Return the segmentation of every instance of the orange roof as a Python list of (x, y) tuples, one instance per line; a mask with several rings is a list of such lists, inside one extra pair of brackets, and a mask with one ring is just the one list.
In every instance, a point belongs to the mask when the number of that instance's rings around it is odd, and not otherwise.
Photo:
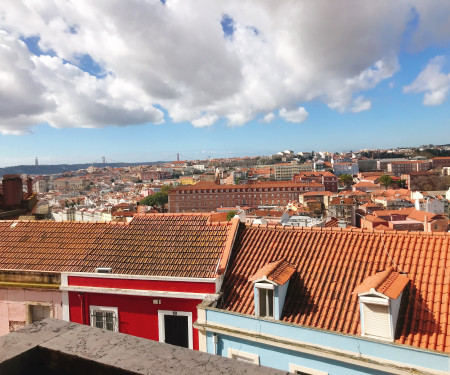
[(330, 220), (325, 223), (325, 227), (337, 227), (338, 225), (338, 219), (333, 217)]
[(295, 267), (290, 264), (286, 261), (282, 259), (268, 264), (263, 267), (256, 272), (253, 276), (249, 278), (249, 281), (257, 281), (265, 278), (279, 285), (284, 285), (291, 277), (295, 271)]
[(369, 292), (373, 289), (377, 292), (381, 293), (392, 299), (396, 299), (400, 294), (408, 283), (409, 279), (404, 275), (393, 271), (393, 267), (389, 267), (388, 269), (382, 272), (377, 273), (367, 278), (359, 285), (355, 289), (353, 293), (360, 294)]
[[(266, 265), (282, 258), (297, 270), (291, 277), (282, 314), (281, 321), (337, 332), (356, 335), (360, 333), (360, 316), (358, 296), (352, 293), (358, 285), (381, 269), (385, 270), (394, 265), (398, 265), (397, 271), (405, 272), (412, 285), (403, 294), (395, 342), (408, 345), (450, 353), (449, 284), (448, 270), (450, 266), (450, 233), (387, 232), (337, 228), (289, 228), (262, 226), (246, 226), (240, 228), (223, 286), (224, 298), (219, 308), (245, 314), (254, 314), (253, 284), (248, 279)], [(386, 284), (383, 293), (390, 293), (390, 289)], [(395, 278), (392, 292), (398, 286)]]
[(381, 185), (368, 181), (362, 181), (360, 182), (355, 184), (352, 186), (356, 188), (359, 187), (378, 187)]
[(273, 188), (288, 187), (321, 187), (325, 186), (319, 183), (310, 181), (304, 182), (282, 181), (264, 181), (266, 182), (259, 181), (253, 184), (233, 185), (219, 185), (212, 182), (202, 181), (194, 185), (179, 186), (171, 190), (168, 194), (175, 194), (177, 191), (184, 190), (215, 189), (221, 190), (226, 189), (234, 190), (235, 189), (245, 189), (264, 188), (268, 188), (275, 187)]
[(215, 277), (218, 263), (223, 258), (227, 258), (233, 241), (236, 224), (232, 222), (211, 222), (209, 214), (138, 214), (128, 223), (104, 223), (32, 221), (0, 221), (0, 269), (63, 272), (94, 272), (96, 267), (112, 267), (113, 273), (122, 274), (182, 277)]
[(282, 211), (270, 210), (256, 210), (246, 215), (249, 216), (261, 216), (274, 217), (281, 218), (283, 214), (283, 212)]

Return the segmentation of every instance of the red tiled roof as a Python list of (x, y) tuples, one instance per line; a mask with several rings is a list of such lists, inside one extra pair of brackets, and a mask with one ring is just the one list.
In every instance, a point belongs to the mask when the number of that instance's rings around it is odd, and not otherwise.
[(254, 184), (232, 185), (219, 185), (212, 182), (202, 181), (194, 185), (189, 185), (179, 186), (171, 190), (168, 194), (176, 194), (177, 191), (184, 190), (214, 189), (219, 189), (217, 190), (226, 189), (236, 189), (257, 188), (296, 187), (323, 187), (324, 185), (314, 182), (307, 181), (305, 182), (281, 181), (259, 181)]
[(281, 218), (283, 214), (283, 212), (282, 211), (270, 210), (256, 210), (247, 215), (248, 216), (261, 216), (274, 217)]
[(388, 269), (382, 272), (377, 273), (367, 278), (359, 285), (355, 289), (353, 293), (357, 294), (369, 292), (373, 289), (378, 292), (383, 294), (391, 298), (396, 299), (400, 294), (408, 283), (409, 279), (404, 275), (393, 271), (393, 267), (389, 267)]
[(342, 205), (340, 204), (351, 205), (356, 204), (353, 198), (346, 198), (336, 197), (331, 200), (329, 204), (332, 205)]
[(353, 185), (353, 187), (357, 188), (358, 187), (378, 187), (381, 185), (368, 181), (362, 181)]
[(324, 228), (247, 227), (240, 228), (223, 286), (224, 298), (221, 308), (245, 314), (254, 314), (253, 284), (247, 280), (265, 265), (283, 258), (295, 267), (296, 271), (290, 281), (285, 303), (281, 317), (282, 321), (349, 334), (360, 334), (360, 316), (358, 298), (352, 291), (368, 277), (395, 264), (397, 271), (405, 272), (411, 283), (403, 294), (395, 342), (450, 353), (450, 308), (449, 303), (450, 281), (449, 277), (450, 261), (450, 234), (438, 233), (364, 231), (360, 229)]
[(277, 261), (270, 263), (266, 265), (257, 271), (254, 275), (249, 278), (249, 281), (257, 281), (266, 278), (266, 279), (274, 282), (279, 285), (284, 285), (291, 277), (296, 270), (294, 266), (282, 259)]
[(0, 221), (0, 269), (64, 272), (94, 272), (96, 267), (112, 267), (113, 273), (122, 274), (183, 277), (215, 277), (218, 263), (223, 258), (227, 257), (233, 241), (236, 225), (232, 222), (212, 223), (209, 214), (142, 214), (134, 217), (130, 223), (105, 223), (22, 221)]
[(337, 227), (338, 225), (338, 219), (333, 217), (330, 220), (325, 223), (325, 227)]

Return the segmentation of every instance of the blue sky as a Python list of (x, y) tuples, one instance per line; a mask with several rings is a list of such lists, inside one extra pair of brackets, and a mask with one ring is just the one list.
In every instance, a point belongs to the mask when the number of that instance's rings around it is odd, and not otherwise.
[[(0, 165), (33, 164), (36, 156), (41, 164), (100, 162), (103, 155), (110, 161), (132, 162), (176, 159), (177, 152), (184, 159), (272, 154), (285, 149), (300, 151), (322, 150), (337, 151), (450, 143), (450, 108), (447, 95), (450, 88), (450, 32), (446, 31), (450, 9), (445, 2), (438, 2), (436, 7), (386, 4), (368, 12), (355, 1), (343, 1), (344, 7), (352, 7), (355, 16), (332, 17), (332, 1), (325, 8), (300, 2), (298, 9), (255, 2), (243, 7), (233, 1), (221, 5), (205, 3), (200, 11), (190, 0), (182, 4), (170, 1), (148, 4), (137, 0), (112, 6), (90, 3), (31, 6), (10, 1), (0, 15), (0, 68), (0, 123)], [(29, 19), (29, 25), (18, 25), (20, 16)]]

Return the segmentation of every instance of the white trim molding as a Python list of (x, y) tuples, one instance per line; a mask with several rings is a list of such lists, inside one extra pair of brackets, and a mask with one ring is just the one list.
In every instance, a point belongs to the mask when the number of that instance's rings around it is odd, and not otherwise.
[(259, 365), (260, 363), (260, 359), (259, 355), (252, 353), (246, 352), (231, 348), (229, 348), (228, 351), (228, 358), (234, 358), (234, 359)]
[(112, 294), (125, 295), (130, 295), (152, 297), (180, 298), (183, 299), (193, 299), (202, 300), (206, 298), (215, 299), (219, 298), (217, 294), (195, 293), (181, 292), (159, 291), (153, 291), (137, 289), (108, 288), (100, 287), (72, 286), (61, 286), (60, 290), (64, 292), (79, 292)]
[(313, 375), (328, 375), (328, 372), (326, 372), (318, 370), (313, 369), (299, 365), (291, 363), (289, 365), (289, 372), (296, 374), (299, 373)]
[[(92, 327), (96, 327), (93, 317), (93, 313), (97, 311), (113, 313), (114, 317), (113, 324), (113, 330), (111, 331), (118, 332), (119, 330), (119, 322), (118, 307), (100, 306), (91, 305), (89, 308), (90, 318), (90, 324)], [(107, 328), (102, 328), (105, 329)]]
[(188, 347), (189, 349), (193, 349), (193, 331), (192, 312), (181, 311), (165, 310), (158, 310), (158, 324), (159, 338), (159, 342), (165, 342), (165, 338), (164, 317), (166, 315), (187, 316), (188, 318)]
[(182, 277), (160, 276), (154, 276), (136, 275), (99, 273), (77, 272), (62, 272), (61, 275), (61, 285), (68, 285), (68, 276), (75, 277), (104, 278), (113, 279), (132, 279), (154, 281), (168, 281), (191, 282), (211, 283), (215, 284), (217, 282), (217, 278), (200, 278)]
[(70, 317), (69, 300), (69, 296), (67, 291), (63, 291), (61, 292), (62, 298), (62, 319), (65, 321), (70, 321)]

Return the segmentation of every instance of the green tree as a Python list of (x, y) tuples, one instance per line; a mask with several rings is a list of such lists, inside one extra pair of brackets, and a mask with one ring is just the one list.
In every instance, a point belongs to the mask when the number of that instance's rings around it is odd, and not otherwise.
[(161, 188), (161, 192), (166, 194), (170, 193), (168, 192), (174, 188), (175, 187), (171, 184), (169, 185), (163, 185)]
[(236, 211), (229, 211), (227, 214), (226, 220), (229, 221), (236, 215)]
[(399, 188), (405, 189), (407, 184), (407, 181), (405, 179), (401, 179), (397, 181), (397, 184)]
[(164, 205), (168, 203), (168, 194), (163, 192), (159, 192), (148, 196), (144, 198), (140, 201), (140, 205), (155, 206), (159, 206), (161, 212), (164, 212)]
[(384, 175), (384, 174), (380, 176), (379, 180), (380, 184), (386, 188), (392, 185), (393, 181), (392, 177), (388, 175)]
[(340, 181), (342, 185), (347, 186), (345, 187), (349, 188), (353, 182), (353, 177), (351, 175), (347, 174), (342, 174), (341, 176), (340, 174), (339, 181)]

